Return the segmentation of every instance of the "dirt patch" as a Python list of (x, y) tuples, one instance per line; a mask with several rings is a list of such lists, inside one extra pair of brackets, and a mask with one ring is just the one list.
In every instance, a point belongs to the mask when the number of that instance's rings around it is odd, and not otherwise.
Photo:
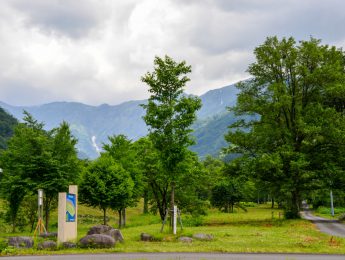
[(332, 247), (336, 247), (336, 248), (340, 247), (340, 243), (341, 245), (340, 241), (339, 241), (332, 236), (328, 242), (329, 246)]

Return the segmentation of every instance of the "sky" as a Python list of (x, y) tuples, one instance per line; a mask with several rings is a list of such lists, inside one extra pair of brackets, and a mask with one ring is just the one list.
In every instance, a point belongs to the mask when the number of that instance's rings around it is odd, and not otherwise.
[(192, 68), (191, 79), (186, 88), (186, 92), (199, 95), (211, 90), (234, 83), (249, 77), (246, 71), (248, 65), (254, 61), (253, 49), (263, 43), (268, 36), (293, 37), (297, 40), (308, 40), (310, 36), (321, 39), (324, 44), (334, 45), (340, 48), (345, 48), (345, 1), (339, 0), (140, 0), (0, 0), (0, 101), (13, 105), (37, 105), (58, 101), (74, 101), (92, 105), (109, 104), (114, 105), (130, 100), (144, 99), (149, 96), (148, 88), (140, 79), (147, 72), (153, 70), (154, 57), (168, 55), (177, 61), (185, 60)]

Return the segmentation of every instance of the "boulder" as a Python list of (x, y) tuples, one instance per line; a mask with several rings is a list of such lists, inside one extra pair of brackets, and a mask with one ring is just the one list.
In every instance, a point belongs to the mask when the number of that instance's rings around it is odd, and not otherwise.
[(80, 239), (79, 244), (80, 242), (81, 247), (98, 248), (110, 248), (115, 246), (115, 239), (112, 237), (108, 235), (102, 234), (91, 234), (93, 235), (88, 235)]
[(103, 234), (111, 230), (112, 228), (111, 226), (105, 225), (98, 225), (91, 227), (87, 234), (88, 235), (99, 234)]
[(116, 242), (118, 241), (123, 242), (124, 240), (124, 238), (120, 230), (112, 228), (111, 226), (103, 225), (97, 225), (92, 227), (91, 227), (87, 234), (87, 235), (98, 234), (103, 234), (108, 235), (114, 238)]
[(113, 229), (113, 228), (105, 233), (104, 234), (108, 235), (114, 238), (116, 242), (119, 241), (119, 242), (123, 242), (124, 240), (123, 236), (120, 230), (118, 229)]
[(199, 234), (195, 234), (194, 233), (193, 238), (200, 240), (209, 241), (213, 240), (214, 236), (213, 238), (213, 235), (208, 234), (198, 233)]
[(17, 237), (9, 237), (8, 241), (8, 245), (11, 246), (18, 248), (32, 248), (34, 244), (34, 242), (32, 238), (30, 237), (19, 236)]
[(54, 241), (48, 240), (50, 241), (45, 241), (41, 243), (39, 243), (37, 247), (39, 247), (37, 248), (41, 250), (44, 249), (48, 249), (53, 250), (57, 249), (57, 243)]
[(63, 242), (62, 245), (63, 248), (76, 248), (77, 247), (76, 243), (70, 242)]
[(179, 240), (180, 241), (184, 243), (192, 243), (193, 241), (194, 240), (190, 237), (180, 237)]
[(141, 239), (141, 241), (153, 241), (154, 239), (155, 238), (151, 235), (146, 233), (141, 233), (140, 237)]

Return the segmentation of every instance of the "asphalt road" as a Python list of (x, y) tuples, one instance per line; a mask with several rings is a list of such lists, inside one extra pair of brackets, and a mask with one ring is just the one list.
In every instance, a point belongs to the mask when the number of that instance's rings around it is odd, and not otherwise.
[(117, 253), (115, 254), (84, 255), (70, 255), (30, 256), (8, 257), (0, 257), (1, 260), (53, 260), (123, 260), (190, 260), (326, 260), (345, 260), (345, 255), (322, 255), (300, 254), (234, 254), (212, 253), (125, 253)]
[(326, 219), (312, 215), (310, 211), (307, 209), (301, 213), (302, 217), (315, 223), (317, 227), (320, 231), (333, 236), (341, 237), (345, 237), (345, 225), (341, 223), (337, 220), (332, 220)]

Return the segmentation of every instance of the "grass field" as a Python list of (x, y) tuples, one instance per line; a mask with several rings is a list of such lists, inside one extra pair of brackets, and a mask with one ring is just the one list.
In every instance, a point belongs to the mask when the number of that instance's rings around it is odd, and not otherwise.
[[(22, 250), (7, 248), (1, 254), (53, 254), (103, 252), (267, 252), (322, 253), (341, 254), (345, 253), (345, 238), (336, 238), (320, 233), (312, 223), (304, 220), (284, 220), (278, 218), (280, 210), (276, 209), (272, 210), (268, 205), (261, 205), (248, 208), (248, 212), (241, 211), (229, 214), (219, 212), (213, 209), (206, 216), (195, 218), (186, 215), (182, 215), (184, 227), (181, 232), (180, 228), (176, 236), (170, 235), (169, 228), (165, 228), (164, 232), (160, 234), (161, 223), (159, 217), (150, 214), (143, 215), (139, 207), (127, 210), (128, 217), (127, 222), (127, 227), (121, 230), (126, 242), (116, 244), (115, 248), (111, 249), (61, 249), (54, 251), (40, 251), (33, 249)], [(78, 238), (83, 237), (91, 226), (102, 223), (102, 212), (96, 209), (86, 207), (81, 205), (79, 211)], [(181, 236), (191, 236), (197, 233), (213, 234), (214, 240), (210, 241), (198, 241), (194, 239), (192, 243), (184, 243), (177, 240)], [(140, 242), (140, 236), (142, 232), (149, 233), (156, 238), (156, 242)], [(117, 216), (115, 212), (109, 212), (110, 220), (109, 224), (116, 227)], [(56, 212), (53, 211), (50, 231), (56, 231)], [(19, 234), (1, 234), (1, 236), (20, 235), (33, 235), (26, 232)]]

